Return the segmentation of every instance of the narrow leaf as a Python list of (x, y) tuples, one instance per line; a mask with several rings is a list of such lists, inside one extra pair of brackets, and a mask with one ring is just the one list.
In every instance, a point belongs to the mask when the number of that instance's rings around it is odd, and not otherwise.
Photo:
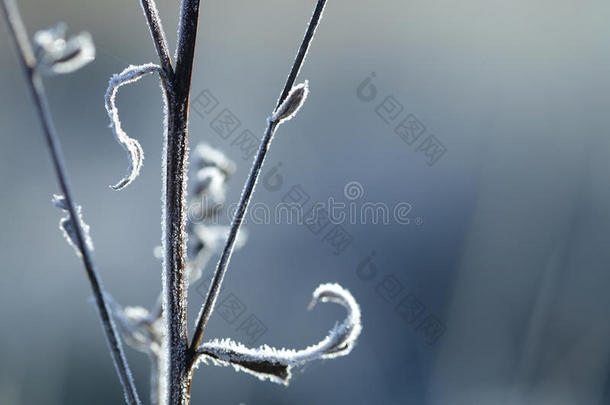
[(303, 105), (309, 93), (308, 80), (292, 87), (286, 98), (276, 109), (272, 115), (271, 121), (280, 123), (292, 119)]
[(156, 72), (160, 74), (164, 81), (163, 72), (160, 66), (150, 63), (137, 66), (131, 65), (120, 73), (112, 76), (105, 96), (105, 104), (108, 115), (110, 119), (110, 126), (114, 133), (116, 139), (128, 153), (129, 165), (126, 176), (115, 185), (110, 187), (116, 190), (120, 190), (126, 186), (137, 177), (141, 168), (144, 156), (142, 148), (138, 141), (128, 136), (122, 128), (116, 105), (116, 96), (119, 88), (126, 84), (135, 82), (145, 75)]
[(198, 351), (200, 355), (199, 360), (205, 363), (209, 361), (213, 364), (225, 366), (232, 365), (236, 370), (246, 372), (253, 375), (262, 380), (267, 380), (281, 384), (288, 385), (291, 375), (291, 369), (317, 359), (330, 359), (348, 354), (352, 350), (361, 331), (361, 316), (359, 307), (352, 295), (348, 291), (337, 284), (322, 284), (313, 292), (313, 299), (309, 306), (310, 310), (319, 301), (337, 303), (345, 307), (348, 312), (346, 319), (340, 324), (336, 325), (323, 340), (316, 344), (301, 350), (278, 349), (264, 345), (257, 348), (250, 348), (229, 339), (215, 340), (203, 344)]

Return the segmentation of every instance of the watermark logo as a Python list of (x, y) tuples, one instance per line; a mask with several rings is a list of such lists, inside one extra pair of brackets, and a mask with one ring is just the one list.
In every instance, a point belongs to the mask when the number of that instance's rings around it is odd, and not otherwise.
[[(373, 109), (378, 118), (387, 126), (392, 126), (394, 134), (398, 136), (407, 146), (415, 148), (414, 151), (419, 152), (425, 156), (427, 164), (431, 166), (437, 163), (446, 153), (447, 149), (436, 135), (426, 134), (427, 130), (425, 125), (411, 112), (407, 112), (403, 104), (399, 102), (394, 95), (388, 94)], [(357, 86), (356, 95), (359, 101), (366, 104), (372, 102), (377, 99), (378, 93), (377, 87), (373, 82), (376, 77), (376, 73), (372, 72)]]
[(395, 274), (388, 274), (382, 275), (374, 260), (376, 252), (372, 251), (369, 255), (365, 256), (356, 267), (356, 275), (363, 283), (371, 283), (377, 295), (383, 299), (405, 323), (422, 335), (428, 345), (432, 345), (436, 343), (446, 331), (446, 327), (439, 317), (430, 311), (424, 303), (413, 293), (406, 290), (403, 284)]
[(356, 200), (362, 198), (364, 195), (364, 187), (359, 182), (355, 181), (350, 181), (345, 185), (344, 190), (344, 194), (347, 199), (352, 200)]
[[(256, 202), (251, 205), (243, 222), (258, 225), (265, 225), (272, 224), (305, 225), (315, 234), (319, 233), (328, 225), (387, 225), (391, 224), (406, 225), (413, 224), (420, 225), (424, 222), (420, 216), (412, 218), (413, 204), (408, 202), (401, 202), (394, 204), (390, 204), (380, 201), (370, 201), (365, 199), (365, 187), (357, 181), (349, 181), (343, 188), (343, 194), (341, 198), (330, 197), (322, 201), (312, 201), (310, 196), (301, 185), (295, 184), (283, 195), (280, 201), (272, 204), (261, 202)], [(190, 222), (195, 223), (201, 222), (205, 219), (207, 224), (211, 219), (203, 217), (202, 212), (206, 212), (201, 208), (211, 203), (208, 196), (203, 196), (199, 199), (192, 201), (188, 208), (188, 218)], [(226, 220), (230, 221), (238, 207), (237, 202), (225, 207), (221, 205), (217, 211), (224, 211), (226, 218), (220, 215), (212, 218), (212, 225), (216, 225)], [(337, 232), (326, 236), (331, 240), (335, 239)], [(272, 189), (276, 189), (275, 184), (283, 184), (280, 180), (272, 183)]]

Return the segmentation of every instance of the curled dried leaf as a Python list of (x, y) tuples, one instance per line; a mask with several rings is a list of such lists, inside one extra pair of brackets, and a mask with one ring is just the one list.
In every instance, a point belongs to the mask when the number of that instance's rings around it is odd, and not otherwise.
[(309, 306), (311, 309), (318, 301), (339, 303), (349, 311), (346, 320), (332, 328), (327, 336), (317, 344), (301, 350), (278, 349), (264, 345), (257, 348), (250, 348), (229, 339), (215, 340), (203, 344), (198, 350), (199, 360), (207, 364), (208, 361), (215, 365), (232, 366), (237, 370), (249, 373), (262, 380), (267, 380), (281, 384), (288, 385), (291, 375), (291, 369), (317, 359), (328, 359), (346, 355), (352, 350), (361, 331), (361, 317), (359, 307), (352, 295), (348, 291), (337, 284), (322, 284), (313, 292), (313, 299)]
[(116, 96), (119, 88), (124, 85), (135, 82), (147, 74), (154, 73), (159, 73), (162, 79), (165, 80), (164, 74), (162, 68), (154, 64), (150, 63), (137, 66), (131, 65), (120, 73), (112, 76), (105, 96), (105, 106), (110, 120), (110, 124), (116, 139), (128, 153), (129, 165), (126, 176), (115, 185), (110, 187), (116, 190), (120, 190), (129, 184), (139, 174), (143, 161), (143, 151), (138, 141), (128, 136), (122, 128), (116, 105)]

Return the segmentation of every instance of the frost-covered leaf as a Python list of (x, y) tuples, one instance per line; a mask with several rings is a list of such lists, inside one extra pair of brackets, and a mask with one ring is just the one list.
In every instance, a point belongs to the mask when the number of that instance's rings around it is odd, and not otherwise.
[(349, 292), (337, 284), (322, 284), (313, 292), (313, 299), (309, 306), (311, 309), (318, 301), (338, 303), (347, 309), (348, 314), (345, 320), (331, 329), (328, 335), (317, 344), (301, 350), (278, 349), (264, 345), (258, 348), (250, 348), (229, 339), (215, 340), (203, 344), (198, 351), (200, 355), (199, 360), (207, 364), (208, 360), (212, 364), (225, 366), (232, 365), (236, 370), (246, 372), (253, 375), (262, 380), (269, 380), (273, 382), (288, 385), (291, 375), (291, 369), (317, 359), (329, 359), (348, 354), (353, 348), (361, 331), (361, 318), (359, 306)]
[(45, 30), (38, 31), (34, 36), (33, 40), (36, 47), (37, 68), (40, 73), (47, 75), (63, 74), (72, 72), (93, 61), (95, 57), (95, 48), (90, 34), (85, 31), (67, 40), (65, 38), (67, 27), (63, 22), (58, 24)]
[[(64, 236), (68, 242), (75, 250), (78, 256), (83, 256), (78, 246), (74, 222), (72, 221), (66, 199), (63, 195), (53, 195), (52, 201), (55, 206), (65, 212), (66, 216), (60, 219), (59, 226)], [(77, 204), (76, 209), (79, 221), (87, 247), (91, 252), (93, 249), (93, 244), (89, 232), (90, 227), (82, 220), (82, 207)]]
[(276, 109), (272, 114), (271, 121), (281, 123), (289, 120), (293, 118), (304, 103), (309, 93), (308, 80), (293, 87), (286, 98)]
[(131, 65), (120, 73), (112, 76), (105, 96), (105, 104), (111, 127), (117, 140), (128, 153), (129, 165), (126, 177), (125, 177), (115, 185), (110, 187), (117, 190), (124, 188), (138, 175), (141, 168), (144, 156), (142, 148), (138, 141), (128, 136), (122, 128), (116, 105), (116, 96), (119, 88), (126, 84), (135, 82), (145, 75), (152, 73), (159, 73), (164, 81), (163, 72), (160, 66), (151, 63), (137, 66)]

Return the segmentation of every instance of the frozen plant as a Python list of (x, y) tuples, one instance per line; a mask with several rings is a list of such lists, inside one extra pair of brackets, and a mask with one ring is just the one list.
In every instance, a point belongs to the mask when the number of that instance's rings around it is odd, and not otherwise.
[[(69, 183), (58, 140), (49, 110), (41, 77), (73, 72), (93, 60), (95, 51), (90, 35), (83, 33), (66, 40), (67, 27), (62, 23), (34, 35), (32, 46), (14, 0), (1, 0), (2, 8), (31, 92), (62, 193), (53, 197), (53, 203), (67, 214), (60, 220), (60, 228), (83, 261), (114, 364), (128, 404), (141, 404), (121, 343), (121, 337), (130, 345), (147, 354), (151, 360), (151, 402), (155, 404), (189, 405), (194, 370), (201, 364), (231, 366), (265, 380), (288, 385), (293, 368), (317, 359), (329, 359), (348, 354), (352, 350), (361, 331), (360, 308), (350, 293), (337, 284), (322, 284), (314, 292), (310, 308), (318, 302), (333, 302), (346, 307), (347, 316), (318, 343), (300, 350), (278, 349), (267, 346), (250, 348), (228, 339), (203, 342), (203, 336), (220, 291), (233, 251), (245, 242), (246, 236), (241, 227), (273, 137), (279, 125), (293, 118), (304, 104), (309, 91), (308, 82), (295, 83), (325, 6), (326, 0), (318, 0), (303, 40), (277, 103), (267, 119), (267, 126), (229, 227), (212, 226), (204, 222), (218, 215), (225, 199), (226, 182), (234, 170), (234, 165), (222, 153), (204, 145), (197, 146), (194, 154), (197, 167), (194, 189), (194, 197), (203, 202), (196, 214), (203, 222), (188, 222), (187, 216), (188, 110), (200, 1), (182, 0), (176, 55), (172, 61), (154, 0), (140, 0), (159, 59), (159, 64), (148, 63), (130, 67), (111, 77), (105, 99), (106, 108), (114, 136), (128, 154), (129, 165), (126, 176), (111, 188), (120, 190), (137, 178), (145, 155), (138, 141), (128, 136), (122, 128), (115, 101), (119, 87), (138, 80), (148, 74), (158, 74), (165, 102), (164, 137), (162, 245), (156, 252), (163, 261), (163, 288), (157, 306), (150, 310), (138, 306), (122, 307), (103, 288), (91, 255), (93, 247), (88, 226), (83, 220), (80, 206), (76, 205)], [(187, 325), (187, 287), (198, 280), (213, 254), (222, 252), (190, 340)]]

